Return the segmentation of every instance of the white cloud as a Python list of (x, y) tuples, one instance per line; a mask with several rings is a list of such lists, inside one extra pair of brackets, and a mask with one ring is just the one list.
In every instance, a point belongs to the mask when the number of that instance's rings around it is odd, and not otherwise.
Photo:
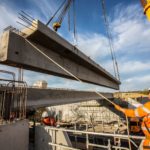
[(63, 78), (53, 76), (39, 73), (29, 71), (25, 71), (24, 76), (24, 80), (27, 81), (28, 86), (32, 86), (33, 84), (34, 83), (39, 80), (44, 80), (48, 82), (48, 87), (51, 88), (58, 88), (69, 89), (80, 90), (93, 91), (110, 92), (114, 92), (114, 90), (108, 88), (102, 87), (97, 86), (86, 83), (81, 83), (77, 81), (73, 80), (71, 80)]
[(53, 2), (55, 1), (44, 0), (40, 1), (34, 0), (30, 3), (32, 3), (33, 6), (34, 4), (35, 9), (26, 10), (28, 11), (35, 17), (37, 17), (34, 19), (38, 19), (44, 22), (45, 23), (49, 20), (55, 11), (56, 11), (57, 5), (60, 5), (57, 1)]
[[(131, 90), (134, 89), (140, 89), (145, 87), (149, 84), (150, 86), (150, 81), (148, 77), (147, 78), (147, 74), (150, 74), (150, 60), (145, 57), (149, 56), (150, 50), (150, 37), (149, 39), (150, 32), (149, 23), (144, 16), (142, 12), (142, 9), (140, 9), (140, 6), (135, 4), (136, 5), (130, 5), (126, 7), (122, 6), (123, 7), (119, 6), (115, 7), (114, 11), (114, 15), (113, 19), (110, 19), (111, 30), (113, 35), (113, 40), (116, 53), (118, 57), (117, 57), (119, 65), (120, 75), (121, 73), (122, 84), (121, 89), (128, 88)], [(80, 35), (80, 41), (79, 45), (84, 51), (88, 55), (96, 60), (107, 70), (113, 74), (113, 67), (111, 57), (110, 60), (106, 59), (102, 59), (110, 55), (109, 50), (108, 41), (106, 37), (100, 34), (91, 33), (84, 36)], [(129, 79), (130, 79), (130, 86), (127, 85), (127, 82), (123, 82)], [(144, 80), (146, 84), (142, 83), (141, 79), (142, 80)], [(143, 75), (143, 77), (138, 77), (139, 75)], [(140, 78), (139, 80), (137, 79)], [(142, 84), (141, 86), (139, 85)]]
[(109, 51), (108, 50), (108, 39), (104, 36), (100, 34), (92, 33), (90, 34), (79, 34), (78, 39), (78, 46), (80, 49), (82, 51), (88, 56), (92, 58), (93, 59), (97, 60), (101, 57), (103, 57), (107, 55), (108, 55)]
[[(134, 73), (135, 75), (145, 71), (147, 72), (150, 71), (150, 62), (148, 61), (145, 62), (141, 60), (142, 61), (132, 60), (134, 61), (128, 60), (120, 60), (119, 58), (119, 70), (120, 74), (124, 75), (128, 75), (132, 76)], [(105, 69), (112, 73), (113, 73), (112, 61), (108, 60), (110, 61), (104, 61), (102, 65)]]
[(144, 76), (137, 76), (129, 78), (126, 79), (122, 81), (123, 84), (122, 89), (123, 91), (136, 90), (141, 90), (145, 89), (150, 88), (150, 75), (146, 75)]
[[(135, 4), (136, 5), (130, 5), (126, 7), (122, 6), (123, 7), (119, 6), (115, 7), (114, 17), (110, 21), (110, 25), (111, 31), (113, 35), (113, 40), (115, 51), (118, 53), (124, 53), (125, 55), (138, 53), (149, 52), (150, 52), (150, 39), (149, 37), (150, 33), (149, 22), (145, 19), (144, 21), (143, 16), (144, 16), (141, 9), (140, 10), (140, 6)], [(88, 33), (83, 35), (79, 33), (79, 47), (89, 56), (95, 59), (101, 57), (103, 57), (107, 55), (110, 55), (108, 41), (107, 37), (101, 34), (93, 33)]]
[(112, 26), (111, 26), (113, 34), (115, 35), (114, 43), (115, 43), (116, 50), (120, 51), (124, 51), (125, 54), (129, 53), (131, 54), (137, 52), (135, 53), (149, 52), (150, 40), (149, 36), (150, 34), (150, 30), (148, 20), (147, 22), (146, 18), (142, 12), (142, 10), (140, 6), (136, 4), (134, 5), (130, 5), (127, 7), (121, 10), (119, 9), (123, 7), (124, 6), (120, 7), (120, 6), (115, 7), (116, 12), (120, 12), (117, 14), (115, 14), (115, 18), (117, 19), (111, 20), (111, 22)]
[(47, 81), (47, 82), (51, 80), (52, 76), (50, 75), (39, 73), (25, 70), (24, 73), (24, 81), (26, 81), (29, 86), (32, 86), (35, 82), (39, 80), (43, 80)]
[[(32, 8), (23, 10), (24, 11), (32, 16), (33, 16), (34, 19), (38, 19), (45, 23), (49, 20), (55, 11), (57, 7), (58, 2), (51, 1), (51, 3), (49, 0), (45, 0), (41, 1), (34, 0), (29, 4), (35, 6), (33, 7)], [(24, 27), (18, 24), (17, 21), (22, 22), (22, 21), (18, 19), (18, 13), (19, 13), (21, 9), (19, 8), (12, 8), (12, 6), (10, 5), (4, 4), (6, 3), (1, 3), (0, 6), (0, 33), (1, 33), (3, 29), (10, 25), (17, 28), (17, 29), (24, 28)], [(23, 24), (25, 24), (24, 22)]]
[(127, 62), (121, 63), (121, 65), (120, 69), (121, 73), (128, 74), (133, 73), (137, 74), (135, 73), (139, 73), (143, 71), (150, 71), (150, 62), (146, 62), (134, 61), (129, 61)]
[(10, 25), (14, 26), (15, 28), (17, 26), (16, 19), (17, 21), (17, 16), (16, 12), (15, 12), (11, 9), (5, 5), (3, 4), (1, 4), (0, 7), (0, 33), (1, 33), (3, 29)]

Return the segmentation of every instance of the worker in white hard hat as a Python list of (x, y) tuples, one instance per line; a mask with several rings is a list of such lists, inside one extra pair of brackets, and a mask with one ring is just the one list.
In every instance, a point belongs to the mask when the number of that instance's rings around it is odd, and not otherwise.
[[(148, 100), (148, 102), (143, 105), (140, 106), (135, 109), (129, 109), (123, 108), (118, 105), (115, 105), (115, 108), (120, 111), (124, 113), (127, 117), (129, 117), (136, 118), (134, 117), (142, 118), (142, 121), (141, 126), (142, 130), (145, 135), (145, 139), (142, 142), (142, 149), (140, 150), (150, 150), (150, 101), (149, 102)], [(149, 99), (150, 100), (150, 88), (148, 89), (149, 93), (148, 97)]]
[(55, 120), (54, 116), (51, 115), (50, 112), (46, 111), (45, 110), (42, 114), (42, 123), (49, 126), (56, 126), (56, 118)]
[(45, 125), (49, 125), (50, 124), (48, 112), (46, 111), (45, 110), (42, 114), (42, 121)]
[(46, 111), (45, 110), (42, 114), (42, 118), (44, 118), (48, 117), (48, 112)]

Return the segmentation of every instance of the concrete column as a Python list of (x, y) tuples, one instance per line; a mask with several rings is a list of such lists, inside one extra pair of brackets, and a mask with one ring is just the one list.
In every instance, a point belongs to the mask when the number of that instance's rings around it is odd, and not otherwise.
[(0, 125), (0, 150), (28, 150), (29, 140), (29, 128), (28, 121), (26, 120), (21, 120), (23, 121), (18, 121), (14, 123), (4, 125)]

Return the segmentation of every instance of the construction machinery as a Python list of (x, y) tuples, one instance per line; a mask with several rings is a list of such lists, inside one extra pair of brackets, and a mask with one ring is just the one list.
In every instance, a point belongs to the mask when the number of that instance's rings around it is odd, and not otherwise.
[(147, 17), (150, 22), (150, 0), (141, 0), (141, 3), (144, 9), (144, 13)]

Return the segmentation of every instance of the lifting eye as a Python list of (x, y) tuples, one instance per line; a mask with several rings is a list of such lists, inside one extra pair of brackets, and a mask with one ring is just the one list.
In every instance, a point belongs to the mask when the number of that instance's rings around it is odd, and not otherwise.
[(53, 28), (57, 33), (57, 31), (61, 26), (62, 25), (58, 22), (54, 22), (56, 23), (53, 23)]

